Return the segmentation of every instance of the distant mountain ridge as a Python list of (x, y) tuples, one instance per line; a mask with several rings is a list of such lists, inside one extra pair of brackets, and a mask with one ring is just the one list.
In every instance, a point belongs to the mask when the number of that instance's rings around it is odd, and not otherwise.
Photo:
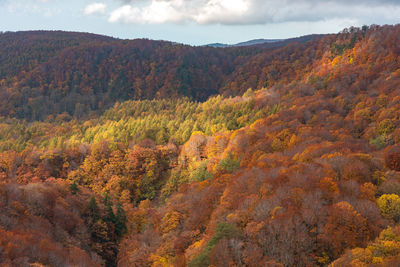
[(274, 48), (283, 47), (293, 43), (304, 43), (317, 38), (321, 38), (327, 35), (321, 34), (310, 34), (312, 35), (307, 35), (293, 38), (283, 39), (256, 39), (248, 41), (230, 45), (228, 44), (218, 43), (214, 43), (202, 46), (204, 47), (223, 48), (244, 48), (242, 49), (251, 48), (261, 48), (265, 49), (270, 48)]
[(221, 48), (228, 47), (239, 47), (246, 46), (259, 45), (268, 43), (272, 43), (284, 41), (286, 39), (253, 39), (255, 40), (251, 40), (243, 42), (242, 42), (235, 44), (213, 43), (205, 45), (205, 46), (214, 47), (223, 47)]

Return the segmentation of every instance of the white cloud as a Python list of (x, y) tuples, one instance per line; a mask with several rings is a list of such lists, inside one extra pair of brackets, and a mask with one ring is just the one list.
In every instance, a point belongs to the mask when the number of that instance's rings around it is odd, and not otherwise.
[(223, 21), (227, 23), (235, 23), (239, 19), (246, 16), (246, 15), (250, 10), (251, 5), (251, 1), (243, 0), (210, 0), (205, 3), (200, 12), (194, 16), (194, 20), (199, 23), (206, 24), (214, 22), (218, 22)]
[(105, 14), (106, 12), (107, 5), (103, 3), (93, 3), (85, 7), (84, 12), (85, 15), (100, 14)]
[(302, 22), (323, 21), (335, 19), (347, 19), (356, 20), (360, 22), (371, 17), (380, 18), (400, 19), (400, 0), (326, 0), (324, 1), (316, 0), (201, 0), (129, 0), (123, 2), (126, 4), (114, 10), (109, 17), (109, 22), (136, 23), (152, 24), (153, 23), (171, 23), (195, 22), (201, 24), (255, 24), (278, 23), (296, 21)]
[(120, 21), (126, 23), (157, 23), (174, 22), (178, 23), (188, 18), (184, 13), (179, 11), (179, 6), (175, 5), (177, 1), (170, 2), (162, 1), (153, 1), (150, 5), (146, 7), (141, 9), (130, 5), (125, 5), (113, 11), (110, 16), (109, 19), (110, 22), (118, 22)]

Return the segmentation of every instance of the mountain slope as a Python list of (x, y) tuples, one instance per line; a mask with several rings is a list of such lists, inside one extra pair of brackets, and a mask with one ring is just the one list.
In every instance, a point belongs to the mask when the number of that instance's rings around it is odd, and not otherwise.
[[(194, 266), (223, 266), (228, 263), (233, 266), (326, 266), (351, 248), (364, 247), (389, 225), (398, 225), (399, 190), (397, 186), (400, 180), (400, 139), (399, 96), (400, 74), (398, 41), (400, 26), (374, 27), (365, 32), (355, 31), (332, 36), (335, 46), (328, 46), (319, 59), (314, 61), (307, 74), (294, 81), (280, 84), (259, 92), (254, 96), (279, 97), (280, 107), (276, 113), (236, 131), (206, 136), (197, 133), (183, 146), (179, 159), (184, 163), (176, 168), (162, 190), (166, 199), (166, 205), (142, 205), (129, 211), (134, 216), (143, 215), (148, 223), (145, 227), (135, 227), (120, 246), (119, 265), (128, 266), (139, 260), (144, 265), (171, 264)], [(364, 262), (375, 266), (385, 262), (394, 266), (398, 266), (398, 229), (392, 234), (390, 228), (380, 237), (386, 242), (376, 243), (364, 250), (354, 249), (331, 266), (355, 266)], [(138, 240), (145, 240), (155, 235), (153, 249), (142, 245)], [(150, 223), (158, 218), (161, 222), (155, 226)], [(354, 42), (354, 34), (360, 34)]]
[[(4, 34), (0, 39), (6, 39), (2, 42), (15, 43), (9, 48), (4, 48), (3, 55), (11, 55), (16, 52), (22, 51), (15, 68), (8, 67), (12, 61), (5, 60), (1, 68), (9, 75), (0, 82), (0, 115), (8, 117), (25, 118), (31, 120), (44, 120), (48, 115), (66, 112), (79, 118), (84, 114), (103, 111), (119, 100), (165, 98), (185, 96), (202, 101), (213, 95), (220, 93), (231, 94), (241, 94), (249, 88), (242, 87), (238, 90), (222, 89), (230, 86), (230, 81), (239, 75), (235, 70), (248, 62), (252, 62), (255, 55), (275, 55), (276, 60), (285, 60), (285, 53), (291, 53), (282, 46), (303, 42), (303, 38), (283, 42), (279, 45), (254, 48), (245, 47), (220, 50), (208, 47), (192, 47), (166, 42), (143, 40), (119, 40), (98, 36), (68, 33), (29, 33)], [(269, 58), (264, 64), (273, 66)], [(307, 37), (306, 40), (318, 40), (313, 37)], [(26, 41), (21, 39), (23, 35), (27, 35)], [(18, 46), (20, 50), (9, 51)]]
[(0, 80), (5, 79), (6, 77), (19, 75), (22, 72), (27, 72), (61, 52), (64, 48), (75, 47), (86, 43), (97, 42), (111, 42), (117, 40), (109, 37), (86, 33), (82, 33), (55, 31), (51, 32), (45, 31), (29, 31), (27, 32), (6, 32), (0, 34)]
[[(132, 100), (116, 103), (101, 116), (77, 120), (66, 114), (50, 117), (43, 121), (28, 122), (24, 119), (0, 117), (0, 264), (16, 266), (36, 265), (131, 266), (399, 266), (400, 180), (400, 25), (352, 28), (303, 43), (294, 43), (275, 49), (245, 48), (195, 50), (214, 54), (231, 52), (235, 62), (243, 62), (233, 68), (224, 88), (218, 88), (228, 96), (218, 95), (200, 103), (187, 98)], [(170, 44), (139, 40), (134, 46), (145, 52), (166, 54), (163, 49), (174, 50)], [(73, 53), (66, 51), (65, 61), (71, 57), (70, 66), (79, 67)], [(94, 55), (107, 50), (108, 44), (101, 44)], [(83, 56), (87, 45), (72, 49)], [(192, 48), (176, 46), (178, 50)]]

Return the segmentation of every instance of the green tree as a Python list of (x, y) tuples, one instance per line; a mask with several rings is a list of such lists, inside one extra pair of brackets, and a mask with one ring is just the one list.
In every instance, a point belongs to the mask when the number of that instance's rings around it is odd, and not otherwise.
[(89, 212), (89, 217), (91, 217), (93, 223), (97, 222), (100, 218), (100, 216), (98, 206), (96, 200), (94, 196), (92, 196), (90, 200), (88, 208)]
[(125, 211), (122, 206), (121, 203), (118, 202), (116, 206), (116, 210), (117, 210), (116, 214), (115, 223), (115, 231), (116, 235), (120, 237), (125, 233), (126, 233), (127, 228), (126, 225), (127, 220)]
[(213, 249), (219, 241), (223, 239), (227, 239), (240, 238), (241, 234), (237, 228), (233, 225), (228, 223), (222, 222), (217, 225), (216, 229), (215, 234), (207, 244), (204, 250), (192, 260), (189, 264), (190, 267), (200, 267), (205, 266), (205, 267), (210, 265), (210, 255)]
[(230, 152), (229, 152), (228, 156), (220, 161), (218, 167), (219, 169), (224, 170), (230, 173), (232, 173), (236, 171), (240, 166), (241, 159), (235, 159), (234, 155)]
[(109, 222), (115, 225), (116, 223), (116, 217), (113, 210), (112, 206), (112, 202), (110, 201), (108, 201), (106, 205), (106, 213), (107, 213), (105, 218), (104, 221)]
[(71, 194), (75, 194), (79, 192), (79, 189), (76, 183), (76, 181), (75, 181), (71, 184), (70, 185), (70, 191), (73, 193)]

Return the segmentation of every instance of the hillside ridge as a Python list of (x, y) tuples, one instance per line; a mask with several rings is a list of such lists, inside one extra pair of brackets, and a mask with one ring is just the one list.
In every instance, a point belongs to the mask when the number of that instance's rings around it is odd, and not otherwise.
[[(279, 51), (286, 51), (288, 46), (298, 44), (298, 50), (306, 49), (305, 42), (317, 41), (322, 36), (309, 36), (252, 47), (234, 47), (222, 50), (209, 47), (195, 47), (162, 41), (153, 41), (144, 39), (120, 40), (102, 36), (79, 33), (47, 32), (22, 32), (0, 34), (0, 57), (3, 57), (0, 64), (0, 116), (22, 118), (30, 120), (44, 120), (47, 116), (64, 112), (79, 118), (86, 114), (99, 114), (116, 102), (134, 99), (158, 99), (185, 96), (198, 101), (204, 101), (209, 97), (219, 94), (232, 95), (243, 94), (248, 88), (261, 89), (258, 84), (247, 85), (243, 84), (234, 90), (229, 88), (232, 80), (239, 76), (237, 69), (261, 55), (279, 56)], [(280, 78), (272, 78), (271, 84)], [(268, 65), (270, 60), (263, 64)]]

